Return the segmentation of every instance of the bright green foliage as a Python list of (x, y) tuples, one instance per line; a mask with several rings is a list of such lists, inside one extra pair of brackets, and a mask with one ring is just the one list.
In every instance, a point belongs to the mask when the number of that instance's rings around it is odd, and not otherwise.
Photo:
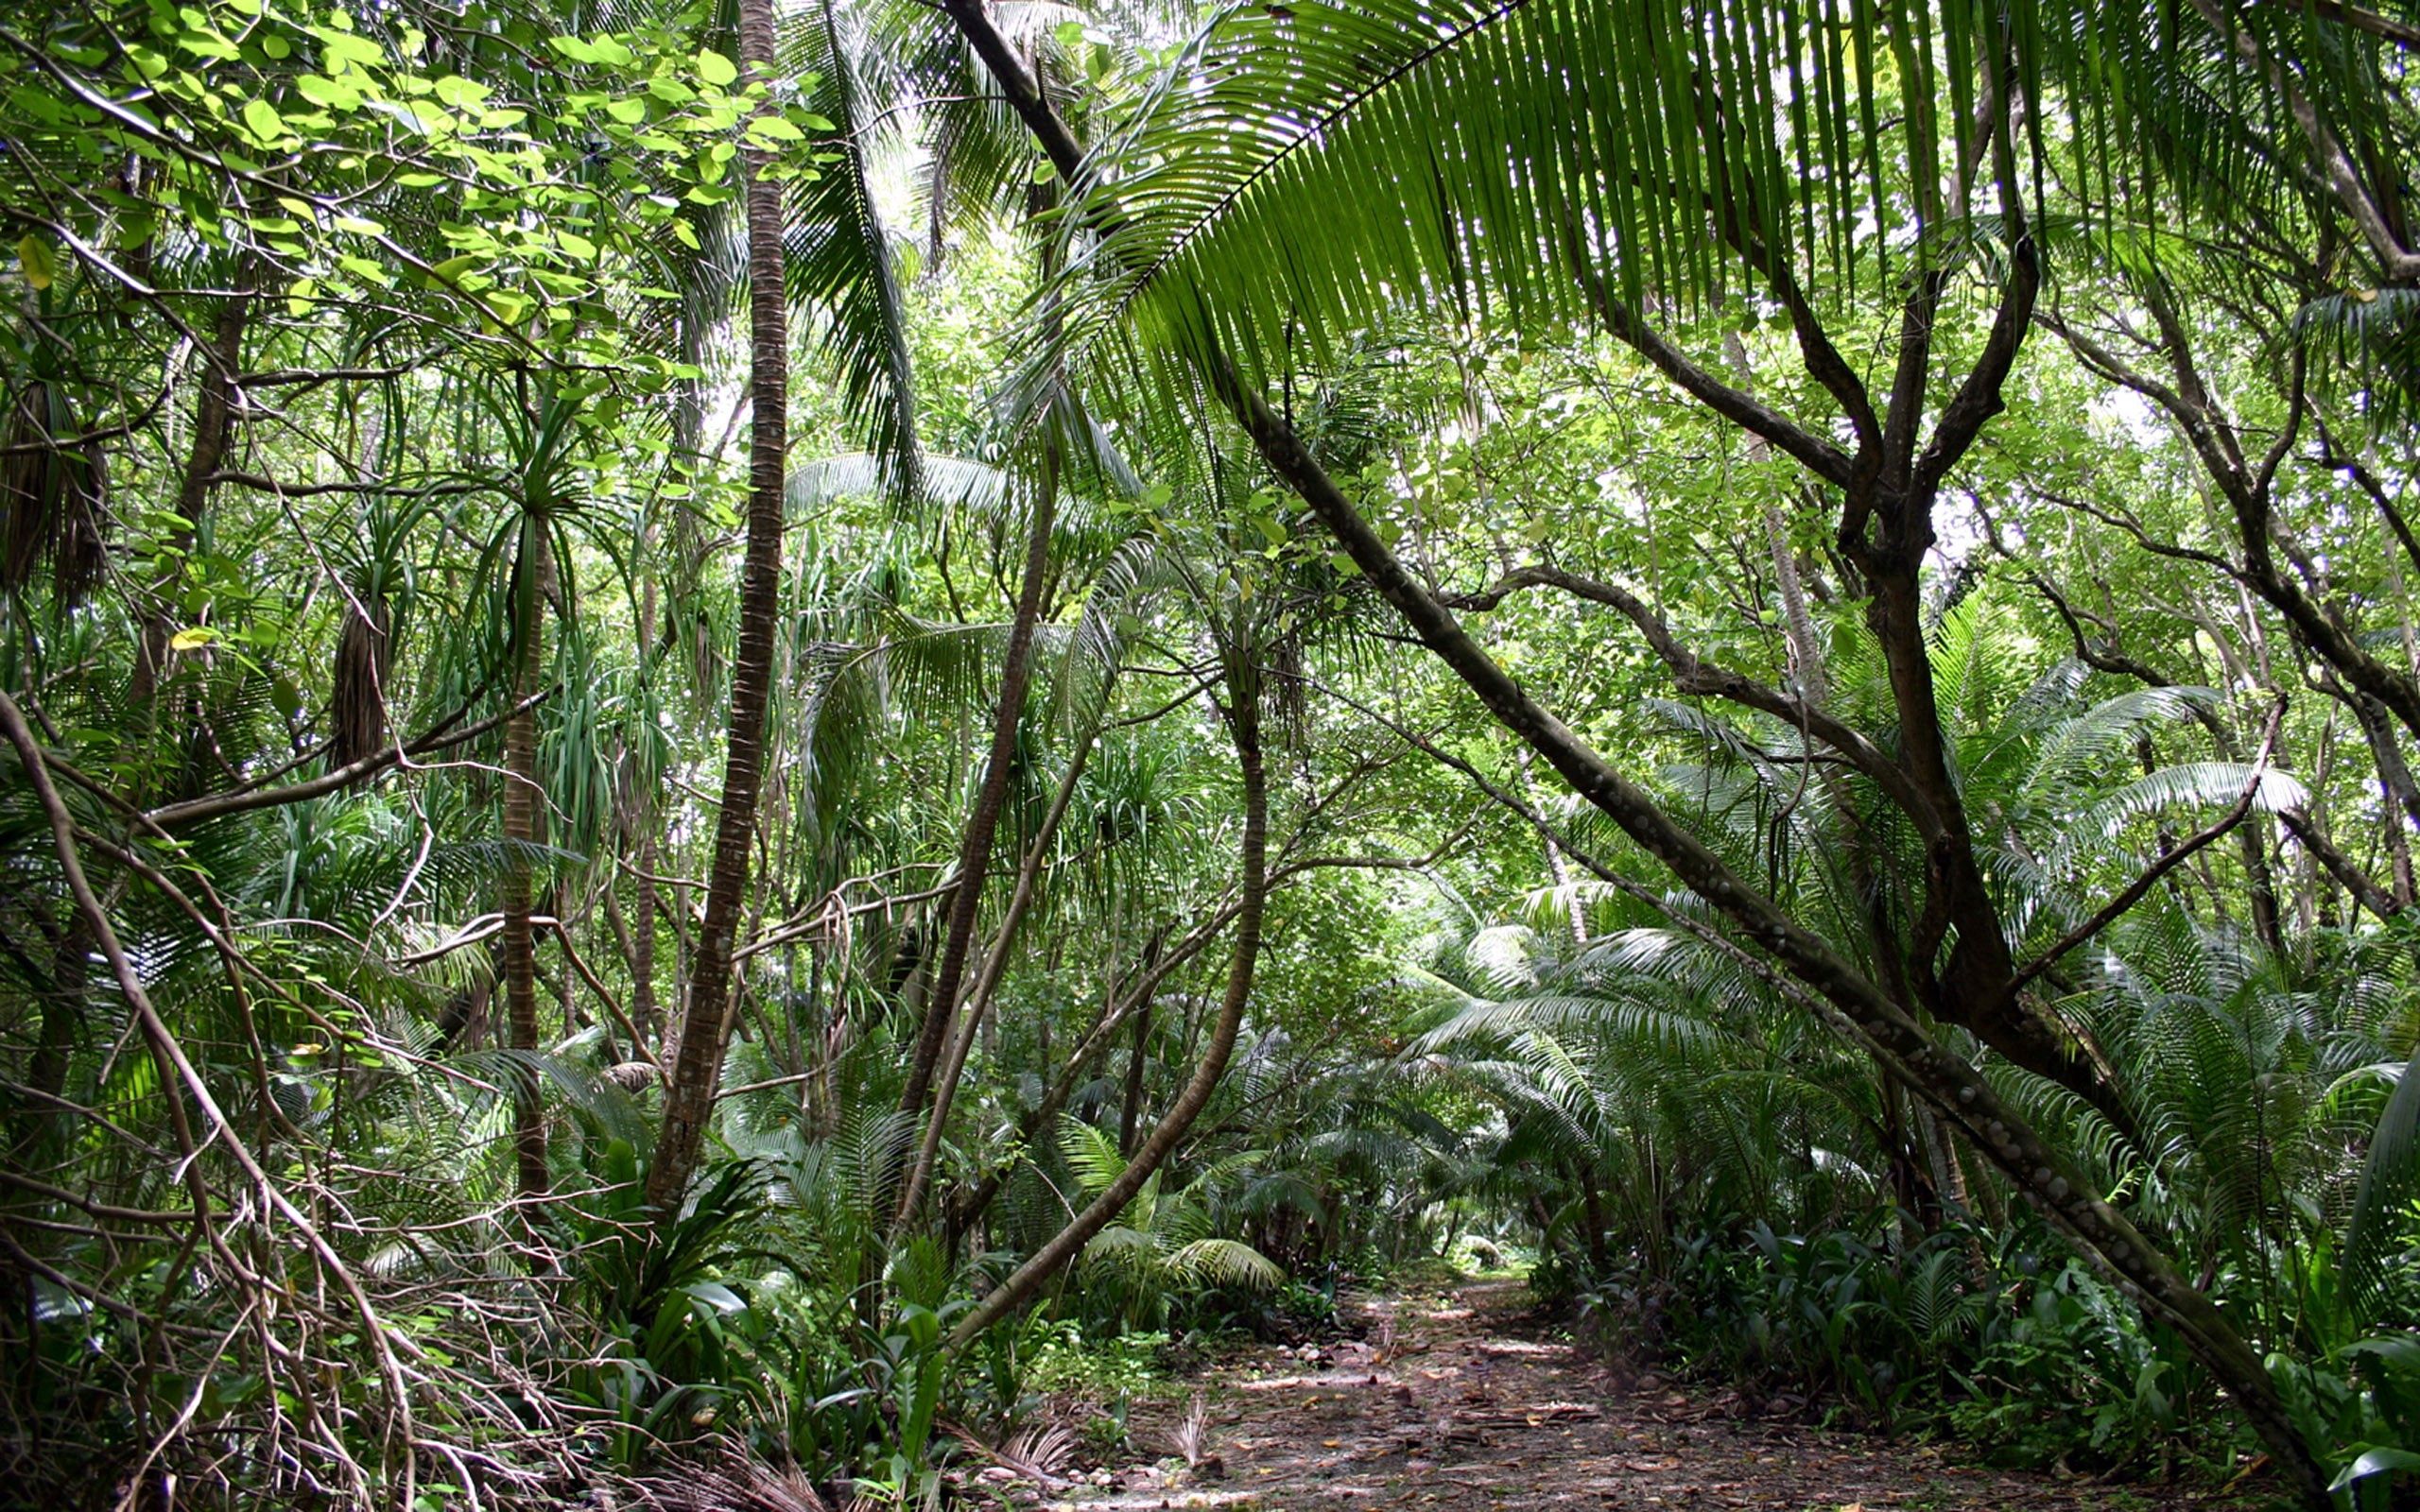
[[(1167, 1385), (1168, 1347), (1332, 1328), (1360, 1285), (1511, 1259), (1609, 1355), (1724, 1382), (1780, 1410), (2126, 1476), (2234, 1477), (2363, 1512), (2407, 1500), (2420, 1466), (2420, 824), (2414, 321), (2412, 6), (1348, 0), (1065, 8), (819, 0), (783, 10), (775, 80), (753, 81), (721, 7), (495, 0), (309, 9), (280, 0), (37, 5), (0, 19), (0, 690), (23, 718), (0, 758), (0, 1451), (27, 1499), (214, 1506), (686, 1505), (763, 1473), (922, 1506), (997, 1463), (1053, 1478), (1070, 1399), (1104, 1404), (1092, 1451), (1130, 1453), (1122, 1404)], [(750, 411), (737, 163), (753, 146), (781, 186), (794, 364), (764, 775), (703, 1173), (661, 1211), (644, 1184), (695, 968), (728, 742)], [(1033, 524), (1046, 502), (1034, 659), (958, 1002), (932, 1002)], [(959, 1326), (1148, 1150), (1133, 1198), (987, 1332)], [(1270, 896), (1241, 957), (1245, 719), (1258, 711)], [(499, 894), (527, 883), (536, 1046), (506, 1035)], [(2211, 1315), (2152, 1294), (2066, 1198), (2100, 1200)], [(931, 1015), (967, 1057), (953, 1101), (900, 1107)], [(1171, 1121), (1249, 968), (1226, 1074)], [(514, 1113), (537, 1106), (546, 1196), (521, 1202)], [(1870, 986), (1919, 1040), (1885, 1044), (1844, 978)], [(534, 723), (532, 784), (506, 770), (512, 721)], [(899, 1211), (929, 1127), (931, 1190)]]

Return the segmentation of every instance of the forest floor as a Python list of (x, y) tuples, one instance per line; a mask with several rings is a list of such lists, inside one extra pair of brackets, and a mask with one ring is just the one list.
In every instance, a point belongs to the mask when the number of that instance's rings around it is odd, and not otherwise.
[[(1363, 1508), (1445, 1512), (1570, 1506), (1641, 1512), (1646, 1508), (1787, 1509), (1790, 1512), (2055, 1512), (2254, 1504), (2152, 1484), (2129, 1486), (1975, 1467), (1937, 1446), (1819, 1428), (1798, 1418), (1754, 1416), (1734, 1393), (1613, 1372), (1572, 1345), (1543, 1335), (1520, 1281), (1479, 1281), (1427, 1295), (1355, 1300), (1366, 1338), (1294, 1349), (1262, 1346), (1220, 1360), (1168, 1400), (1135, 1402), (1129, 1417), (1130, 1454), (1166, 1457), (1098, 1473), (1046, 1503), (1071, 1512), (1200, 1507), (1253, 1512)], [(1198, 1415), (1202, 1430), (1190, 1469), (1180, 1452), (1186, 1418)]]

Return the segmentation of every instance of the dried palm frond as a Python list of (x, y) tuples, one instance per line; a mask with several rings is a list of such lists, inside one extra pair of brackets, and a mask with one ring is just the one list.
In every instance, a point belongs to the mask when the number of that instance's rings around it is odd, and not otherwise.
[(1397, 1318), (1391, 1312), (1380, 1319), (1373, 1343), (1373, 1363), (1383, 1365), (1396, 1358), (1403, 1352)]
[(1198, 1390), (1193, 1393), (1185, 1416), (1171, 1432), (1169, 1441), (1172, 1452), (1182, 1457), (1189, 1468), (1198, 1468), (1202, 1462), (1207, 1452), (1208, 1412), (1205, 1393)]
[(98, 444), (62, 442), (60, 438), (76, 436), (79, 426), (68, 398), (57, 384), (36, 379), (12, 397), (0, 428), (0, 588), (13, 593), (23, 591), (45, 563), (51, 572), (54, 594), (62, 605), (79, 603), (100, 580), (105, 564), (108, 519), (106, 465)]
[(1080, 1441), (1076, 1433), (1063, 1422), (1052, 1421), (1031, 1425), (1007, 1436), (995, 1445), (987, 1443), (967, 1429), (955, 1424), (946, 1425), (948, 1434), (970, 1449), (1046, 1490), (1056, 1490), (1074, 1483), (1065, 1472)]
[(349, 600), (337, 654), (330, 713), (333, 746), (331, 765), (340, 767), (378, 753), (388, 743), (386, 693), (391, 665), (390, 610), (384, 595), (367, 594)]
[(641, 1059), (617, 1063), (607, 1070), (606, 1074), (618, 1086), (627, 1091), (636, 1092), (647, 1089), (662, 1079), (663, 1070), (651, 1061)]

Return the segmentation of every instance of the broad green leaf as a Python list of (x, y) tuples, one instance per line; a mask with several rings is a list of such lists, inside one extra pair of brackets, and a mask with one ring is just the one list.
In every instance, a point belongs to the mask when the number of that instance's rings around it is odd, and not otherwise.
[(2342, 1490), (2362, 1480), (2395, 1471), (2420, 1470), (2420, 1452), (2393, 1448), (2377, 1448), (2367, 1451), (2340, 1471), (2328, 1487), (2331, 1492)]
[(21, 267), (29, 285), (37, 291), (49, 289), (56, 280), (56, 267), (52, 256), (44, 243), (35, 234), (28, 233), (19, 240), (17, 250)]
[(766, 142), (797, 142), (805, 140), (805, 133), (786, 118), (777, 114), (758, 115), (748, 124), (747, 132), (751, 137)]
[(257, 98), (246, 103), (242, 112), (245, 123), (254, 135), (266, 144), (283, 140), (287, 133), (285, 123), (278, 111), (266, 100)]

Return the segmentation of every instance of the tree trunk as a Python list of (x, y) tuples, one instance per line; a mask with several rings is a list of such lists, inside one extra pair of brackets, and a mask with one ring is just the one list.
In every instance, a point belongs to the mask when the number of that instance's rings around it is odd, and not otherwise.
[(180, 519), (168, 537), (175, 555), (149, 587), (150, 603), (146, 607), (129, 699), (139, 710), (151, 702), (167, 669), (170, 641), (182, 615), (173, 601), (208, 504), (215, 475), (222, 466), (234, 423), (234, 378), (240, 364), (242, 343), (252, 301), (240, 291), (220, 301), (208, 348), (199, 354), (201, 362), (191, 443), (178, 490), (175, 509)]
[(37, 1095), (21, 1100), (10, 1141), (13, 1158), (24, 1171), (38, 1172), (47, 1168), (49, 1153), (67, 1125), (62, 1098), (78, 1030), (84, 1016), (89, 962), (93, 942), (90, 928), (80, 915), (72, 915), (53, 940), (49, 974), (41, 987), (36, 1045), (26, 1071), (26, 1086)]
[(1079, 1255), (1087, 1244), (1117, 1216), (1148, 1179), (1166, 1162), (1209, 1102), (1231, 1058), (1250, 994), (1258, 950), (1267, 881), (1267, 789), (1260, 745), (1258, 671), (1246, 661), (1248, 651), (1233, 649), (1228, 672), (1232, 706), (1225, 712), (1242, 779), (1244, 819), (1240, 847), (1240, 895), (1234, 949), (1217, 1023), (1192, 1077), (1117, 1178), (1066, 1226), (988, 1295), (954, 1328), (947, 1340), (950, 1349), (959, 1349), (1027, 1299)]
[[(1070, 1100), (1094, 1055), (1134, 1013), (1149, 1008), (1163, 981), (1208, 945), (1235, 916), (1239, 905), (1230, 904), (1201, 922), (1164, 955), (1165, 927), (1153, 933), (1137, 977), (1122, 995), (1113, 991), (1099, 1018), (1065, 1059), (1042, 1099), (1021, 1118), (1011, 1145), (1028, 1153)], [(1000, 1163), (958, 1193), (952, 1202), (950, 1233), (962, 1236), (986, 1211), (1024, 1157)], [(1040, 1057), (1046, 1063), (1051, 1057), (1047, 1019), (1043, 1020)]]
[(1058, 451), (1055, 441), (1045, 441), (1040, 488), (1034, 503), (1019, 592), (1004, 660), (1000, 695), (984, 774), (964, 830), (945, 936), (901, 1101), (902, 1111), (914, 1113), (924, 1109), (956, 1012), (959, 991), (976, 928), (997, 821), (1006, 800), (1017, 732), (1031, 675), (1031, 648), (1046, 589), (1049, 541), (1056, 509)]
[[(626, 957), (632, 983), (631, 1007), (634, 1030), (643, 1040), (632, 1051), (641, 1057), (655, 1057), (658, 1011), (654, 979), (657, 922), (655, 895), (657, 805), (654, 793), (644, 783), (634, 783), (625, 812), (626, 827), (634, 833), (636, 856), (634, 908)], [(642, 658), (654, 659), (658, 613), (658, 589), (651, 567), (643, 587), (639, 619), (639, 635)], [(653, 543), (654, 532), (651, 523), (642, 530), (641, 550), (645, 554)]]
[[(736, 929), (749, 879), (750, 853), (760, 790), (779, 602), (786, 484), (787, 315), (784, 267), (784, 205), (775, 152), (752, 144), (742, 153), (750, 291), (752, 436), (746, 540), (739, 604), (737, 648), (732, 679), (727, 758), (704, 914), (692, 966), (679, 1049), (647, 1185), (647, 1197), (662, 1220), (672, 1220), (700, 1162), (720, 1080)], [(775, 20), (772, 0), (737, 0), (740, 61), (751, 86), (774, 84), (776, 63)], [(757, 114), (775, 110), (768, 98), (755, 106)]]
[(1017, 932), (1032, 902), (1049, 850), (1088, 764), (1100, 730), (1096, 718), (1073, 754), (1044, 819), (1032, 836), (1016, 875), (1011, 900), (962, 1014), (963, 1022), (947, 1045), (932, 1092), (925, 1131), (892, 1225), (894, 1237), (914, 1219), (932, 1175), (940, 1144), (966, 1061), (979, 1027), (988, 1022), (986, 1012), (1011, 956)]
[[(511, 1050), (534, 1055), (540, 1047), (532, 914), (532, 868), (529, 850), (538, 843), (544, 798), (538, 772), (536, 712), (520, 706), (506, 723), (503, 831), (508, 851), (502, 884), (499, 950), (507, 1000), (509, 1045)], [(514, 671), (510, 697), (523, 707), (536, 691), (543, 668), (541, 645), (549, 572), (548, 535), (544, 520), (525, 518), (514, 589)], [(539, 1079), (534, 1067), (516, 1063), (511, 1072), (514, 1139), (518, 1190), (524, 1199), (543, 1198), (549, 1187), (547, 1139)]]
[(1142, 1107), (1147, 1056), (1152, 1018), (1151, 1004), (1147, 999), (1134, 1017), (1122, 1094), (1118, 1147), (1120, 1156), (1132, 1159)]
[(1585, 1228), (1582, 1238), (1582, 1251), (1589, 1263), (1591, 1279), (1600, 1280), (1607, 1277), (1611, 1269), (1606, 1219), (1600, 1195), (1588, 1158), (1575, 1158), (1571, 1163), (1572, 1177), (1581, 1197), (1582, 1221)]

